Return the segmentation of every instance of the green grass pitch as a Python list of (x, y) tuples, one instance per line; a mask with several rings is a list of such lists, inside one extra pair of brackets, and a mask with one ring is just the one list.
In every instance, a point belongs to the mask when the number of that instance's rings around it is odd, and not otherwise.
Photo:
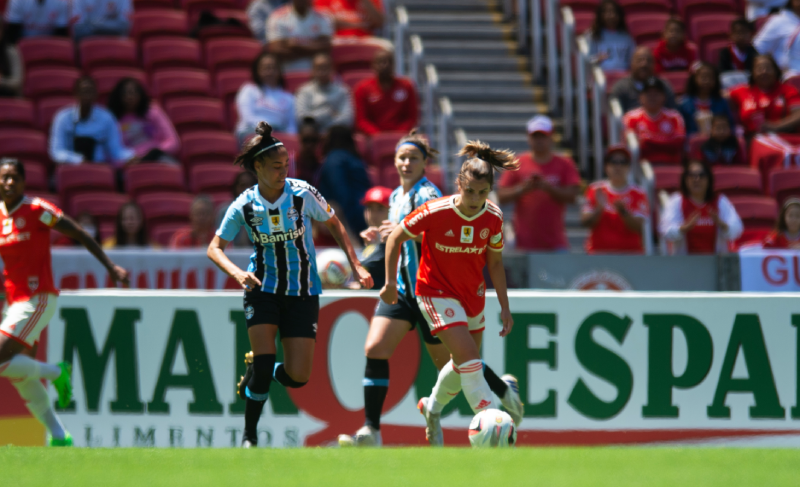
[(681, 486), (799, 486), (800, 450), (778, 449), (678, 448), (526, 448), (495, 450), (472, 450), (464, 448), (428, 448), (340, 449), (327, 448), (238, 450), (234, 449), (174, 450), (160, 449), (66, 449), (3, 447), (0, 451), (0, 477), (2, 484), (15, 487), (124, 486), (150, 487), (205, 486), (380, 486), (545, 486), (549, 487), (596, 486), (630, 487)]

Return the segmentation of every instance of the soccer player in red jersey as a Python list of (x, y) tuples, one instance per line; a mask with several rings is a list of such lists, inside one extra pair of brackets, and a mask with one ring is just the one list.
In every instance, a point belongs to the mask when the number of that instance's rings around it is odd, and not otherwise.
[(505, 275), (501, 253), (504, 245), (502, 212), (495, 204), (486, 200), (493, 184), (495, 170), (518, 169), (519, 163), (512, 152), (493, 150), (487, 145), (479, 142), (469, 142), (459, 154), (468, 156), (457, 178), (458, 194), (429, 201), (407, 216), (387, 239), (386, 283), (381, 292), (381, 299), (388, 304), (394, 304), (398, 298), (396, 277), (398, 256), (401, 244), (422, 234), (422, 248), (415, 294), (433, 335), (438, 336), (453, 358), (442, 370), (430, 398), (421, 398), (418, 407), (427, 421), (426, 434), (431, 445), (443, 445), (443, 436), (439, 420), (442, 409), (459, 390), (463, 391), (473, 411), (477, 412), (493, 406), (492, 394), (483, 374), (483, 363), (480, 357), (480, 344), (484, 327), (485, 284), (482, 269), (487, 266), (501, 306), (502, 337), (507, 336), (513, 325), (508, 299)]
[(25, 169), (18, 159), (0, 158), (0, 215), (2, 219), (2, 233), (0, 237), (0, 252), (4, 265), (6, 304), (0, 324), (0, 377), (6, 377), (13, 383), (32, 414), (47, 427), (52, 446), (71, 446), (72, 440), (53, 410), (41, 378), (51, 381), (58, 392), (59, 407), (67, 407), (71, 400), (71, 366), (64, 362), (54, 365), (34, 360), (39, 335), (55, 312), (58, 292), (53, 281), (50, 250), (50, 230), (54, 229), (83, 244), (107, 269), (113, 281), (127, 283), (127, 272), (110, 261), (96, 241), (58, 208), (42, 199), (25, 197)]
[(782, 208), (776, 225), (776, 229), (763, 240), (763, 248), (768, 249), (800, 249), (800, 199), (794, 197), (786, 200)]

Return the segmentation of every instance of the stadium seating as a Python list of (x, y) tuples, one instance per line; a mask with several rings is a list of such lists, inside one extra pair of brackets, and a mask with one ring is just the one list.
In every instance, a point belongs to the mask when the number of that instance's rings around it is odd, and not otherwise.
[(723, 40), (730, 43), (730, 23), (737, 17), (736, 14), (730, 13), (719, 12), (711, 14), (699, 14), (692, 17), (688, 26), (689, 30), (689, 37), (702, 49), (706, 42), (716, 40)]
[(743, 222), (746, 229), (769, 229), (773, 227), (778, 214), (778, 207), (775, 199), (767, 196), (730, 196), (730, 200)]
[(724, 48), (727, 48), (730, 44), (730, 40), (723, 40), (713, 40), (705, 42), (700, 53), (701, 59), (715, 66), (718, 66), (719, 60), (719, 51)]
[(221, 163), (229, 164), (233, 161), (237, 154), (237, 145), (235, 137), (230, 132), (216, 131), (199, 131), (184, 134), (181, 138), (181, 144), (182, 148), (181, 155), (182, 162), (187, 169), (194, 165), (209, 163)]
[(86, 71), (102, 67), (138, 67), (138, 57), (136, 44), (131, 39), (115, 37), (98, 36), (85, 39), (81, 42), (79, 47), (81, 67)]
[(198, 69), (167, 69), (154, 72), (151, 79), (151, 95), (160, 100), (165, 105), (167, 101), (184, 97), (195, 97), (199, 96), (212, 97), (211, 84), (210, 76), (207, 71)]
[(146, 89), (148, 85), (144, 71), (136, 68), (113, 67), (111, 68), (99, 68), (92, 71), (91, 74), (96, 83), (99, 97), (101, 103), (105, 103), (109, 94), (120, 80), (124, 78), (132, 78), (138, 80)]
[(75, 67), (75, 53), (72, 41), (70, 39), (59, 37), (29, 37), (21, 40), (18, 45), (26, 70), (37, 67), (55, 67), (59, 66), (70, 67)]
[(790, 197), (800, 197), (800, 169), (795, 168), (782, 168), (773, 170), (769, 176), (770, 191), (773, 197), (777, 200), (780, 206)]
[(734, 166), (713, 166), (712, 171), (714, 176), (715, 192), (724, 194), (729, 197), (736, 195), (762, 195), (763, 191), (761, 183), (761, 176), (758, 170), (750, 167)]
[(142, 195), (135, 200), (142, 209), (146, 221), (149, 228), (154, 229), (156, 225), (167, 223), (176, 224), (183, 224), (188, 223), (190, 209), (193, 198), (190, 194), (184, 193), (154, 193)]
[(64, 107), (75, 103), (75, 99), (72, 97), (60, 96), (41, 98), (37, 103), (36, 107), (36, 116), (37, 126), (42, 130), (49, 133), (50, 126), (56, 113)]
[(670, 14), (657, 12), (650, 12), (646, 13), (639, 13), (626, 16), (626, 20), (629, 32), (637, 44), (645, 44), (648, 42), (657, 41), (661, 39), (666, 22), (670, 18)]
[(223, 70), (216, 73), (215, 78), (215, 84), (217, 92), (217, 96), (227, 105), (233, 101), (241, 86), (245, 83), (252, 82), (252, 75), (249, 69), (244, 69), (240, 68), (236, 69)]
[(386, 45), (383, 41), (368, 38), (364, 39), (334, 38), (332, 42), (331, 56), (336, 70), (341, 73), (352, 70), (370, 69), (376, 53), (386, 49)]
[(184, 174), (183, 169), (179, 166), (173, 164), (153, 163), (133, 165), (125, 169), (125, 178), (126, 192), (134, 198), (147, 194), (157, 193), (169, 191), (180, 192), (185, 192)]
[(39, 191), (47, 191), (49, 186), (47, 168), (44, 164), (32, 162), (24, 162), (25, 172), (25, 178), (26, 190), (29, 189)]
[(677, 0), (677, 6), (679, 15), (684, 19), (688, 19), (700, 14), (712, 14), (733, 13), (737, 12), (737, 8), (735, 0)]
[(73, 196), (71, 202), (71, 211), (73, 215), (78, 215), (83, 212), (88, 212), (97, 219), (98, 223), (102, 226), (115, 223), (117, 216), (122, 205), (130, 200), (129, 196), (113, 192), (100, 192), (96, 193), (84, 193)]
[[(195, 17), (198, 17), (200, 12), (205, 11), (212, 11), (216, 9), (234, 9), (236, 6), (233, 0), (180, 0), (177, 2), (181, 9), (187, 11), (190, 19), (194, 20)], [(197, 23), (193, 21), (190, 25), (194, 25)]]
[(246, 13), (242, 10), (222, 9), (213, 9), (211, 13), (224, 23), (203, 26), (196, 34), (201, 43), (213, 38), (227, 37), (228, 38), (235, 37), (254, 38), (249, 28), (249, 20)]
[(33, 104), (28, 100), (8, 98), (0, 98), (0, 129), (5, 128), (36, 128), (36, 122)]
[(673, 1), (667, 0), (618, 0), (619, 5), (622, 6), (626, 16), (633, 14), (644, 13), (671, 13), (674, 9)]
[(653, 169), (655, 177), (655, 190), (660, 191), (664, 190), (670, 193), (680, 190), (680, 180), (682, 172), (682, 168), (678, 166), (655, 166)]
[(190, 170), (190, 190), (194, 193), (205, 193), (226, 192), (230, 199), (230, 190), (236, 178), (242, 171), (240, 167), (229, 165), (202, 165), (194, 167)]
[(341, 81), (348, 86), (351, 91), (352, 92), (359, 83), (364, 80), (376, 76), (372, 70), (353, 70), (343, 73), (341, 76)]
[(193, 39), (185, 38), (176, 38), (169, 37), (165, 38), (151, 38), (143, 41), (141, 46), (142, 54), (142, 65), (147, 72), (161, 68), (176, 68), (180, 67), (203, 68), (201, 48), (199, 42)]
[(671, 86), (676, 96), (679, 96), (685, 93), (687, 81), (690, 75), (689, 71), (667, 71), (659, 74), (659, 76)]
[(23, 92), (25, 97), (35, 99), (46, 96), (59, 95), (69, 96), (73, 94), (75, 83), (80, 76), (80, 72), (76, 68), (60, 67), (40, 67), (29, 70), (26, 74)]
[(284, 74), (284, 78), (285, 84), (284, 89), (290, 93), (295, 94), (300, 87), (311, 79), (311, 72), (296, 72), (294, 73), (288, 73)]
[(165, 106), (166, 112), (179, 133), (184, 133), (189, 131), (208, 130), (226, 130), (227, 124), (223, 103), (217, 99), (203, 98), (181, 98), (172, 101), (168, 101)]
[(205, 44), (205, 51), (207, 68), (212, 72), (216, 72), (221, 69), (234, 68), (250, 68), (262, 49), (261, 43), (253, 39), (231, 38), (216, 38), (208, 40)]
[(133, 17), (132, 37), (139, 43), (144, 39), (155, 36), (177, 36), (182, 37), (189, 36), (187, 14), (183, 11), (158, 9), (134, 12)]
[(381, 178), (380, 185), (390, 188), (396, 188), (400, 183), (400, 178), (396, 168), (392, 165), (387, 165), (379, 168), (381, 172)]
[(71, 211), (72, 197), (79, 193), (85, 194), (91, 192), (115, 192), (115, 177), (114, 170), (109, 164), (81, 164), (79, 165), (62, 165), (57, 168), (56, 173), (56, 187), (62, 201), (68, 206), (67, 211)]
[(387, 132), (374, 135), (371, 139), (371, 149), (369, 157), (368, 164), (374, 165), (378, 167), (393, 166), (394, 162), (395, 149), (398, 142), (407, 133), (401, 132)]
[(0, 144), (4, 157), (13, 157), (18, 158), (24, 161), (30, 160), (44, 164), (49, 167), (51, 163), (47, 150), (48, 145), (46, 136), (41, 132), (31, 129), (4, 129), (0, 131)]
[(150, 228), (149, 233), (150, 241), (155, 244), (164, 247), (168, 247), (171, 239), (175, 232), (186, 226), (185, 222), (181, 223), (168, 223), (156, 224), (147, 227)]

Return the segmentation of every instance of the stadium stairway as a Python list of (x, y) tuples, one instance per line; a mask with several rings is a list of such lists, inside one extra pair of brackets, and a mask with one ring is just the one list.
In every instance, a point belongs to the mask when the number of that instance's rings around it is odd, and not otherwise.
[[(424, 63), (435, 65), (439, 79), (438, 97), (449, 97), (453, 110), (453, 126), (464, 130), (468, 139), (478, 139), (498, 148), (508, 148), (521, 153), (528, 150), (525, 123), (536, 113), (547, 113), (547, 91), (544, 86), (534, 84), (528, 56), (522, 54), (528, 49), (517, 45), (515, 23), (504, 21), (497, 1), (487, 0), (399, 0), (408, 12), (410, 34), (420, 36), (424, 46)], [(574, 204), (567, 212), (568, 237), (573, 251), (581, 251), (587, 232), (579, 226), (579, 214)], [(561, 146), (562, 121), (554, 117), (556, 150), (572, 156), (572, 148)]]

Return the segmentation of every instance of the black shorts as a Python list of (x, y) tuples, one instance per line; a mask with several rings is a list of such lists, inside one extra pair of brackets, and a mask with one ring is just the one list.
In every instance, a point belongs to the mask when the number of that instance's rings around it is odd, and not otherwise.
[(398, 296), (398, 302), (393, 305), (388, 304), (379, 299), (374, 315), (377, 316), (407, 321), (411, 324), (411, 329), (418, 328), (425, 342), (431, 344), (441, 344), (440, 339), (432, 335), (427, 321), (421, 312), (415, 299), (409, 299), (406, 295), (402, 294)]
[(244, 308), (247, 327), (264, 324), (277, 325), (280, 333), (280, 338), (302, 337), (315, 339), (316, 335), (319, 312), (319, 296), (290, 296), (268, 293), (258, 290), (244, 292)]

